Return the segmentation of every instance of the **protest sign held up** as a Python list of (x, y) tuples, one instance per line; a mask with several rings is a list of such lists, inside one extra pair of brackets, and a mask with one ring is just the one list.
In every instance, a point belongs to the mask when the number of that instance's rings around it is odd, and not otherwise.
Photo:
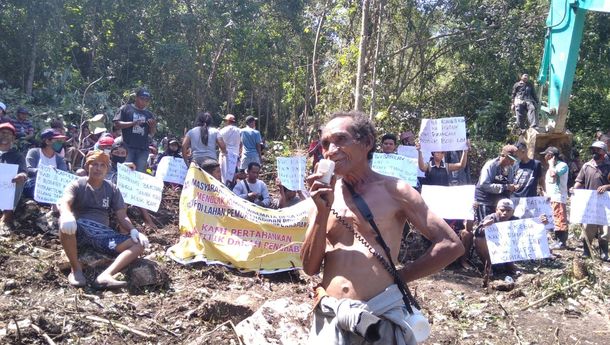
[(397, 154), (373, 153), (373, 159), (371, 169), (381, 174), (398, 178), (413, 186), (417, 185), (417, 162), (409, 158)]
[(182, 158), (180, 158), (169, 156), (164, 156), (160, 161), (157, 167), (155, 176), (161, 179), (166, 182), (175, 183), (182, 185), (184, 181), (188, 169)]
[(451, 117), (453, 118), (431, 119), (422, 119), (419, 136), (421, 148), (424, 151), (434, 152), (449, 151), (458, 151), (468, 149), (467, 145), (465, 121), (463, 117)]
[(585, 224), (610, 225), (610, 192), (601, 193), (601, 194), (594, 190), (575, 189), (571, 200), (570, 223), (575, 224)]
[(78, 178), (76, 175), (47, 166), (43, 166), (38, 169), (36, 177), (36, 181), (34, 194), (34, 198), (37, 202), (55, 204), (59, 201), (62, 196), (67, 185)]
[(520, 219), (534, 218), (538, 218), (542, 215), (546, 215), (548, 222), (545, 227), (550, 230), (554, 229), (553, 213), (549, 202), (546, 197), (538, 197), (511, 198), (515, 206), (514, 211), (514, 216)]
[(163, 188), (163, 181), (152, 176), (132, 170), (124, 164), (118, 164), (118, 174), (117, 185), (123, 197), (124, 201), (128, 204), (144, 208), (155, 212), (158, 210), (162, 196)]
[[(416, 167), (417, 173), (417, 177), (425, 177), (425, 172), (421, 171), (418, 167), (418, 156), (419, 154), (415, 146), (411, 146), (399, 145), (397, 149), (397, 153), (402, 156), (403, 156), (412, 160), (412, 161)], [(422, 152), (425, 161), (425, 157), (430, 157), (430, 154), (426, 152)]]
[(475, 185), (449, 186), (423, 185), (421, 195), (430, 210), (442, 218), (447, 219), (463, 219), (474, 220), (474, 215), (473, 208), (475, 189)]
[(304, 180), (306, 176), (306, 157), (276, 157), (277, 167), (277, 173), (282, 185), (288, 189), (293, 191), (304, 190)]
[(485, 229), (485, 235), (492, 264), (547, 258), (551, 256), (548, 243), (546, 231), (544, 225), (535, 219), (525, 219), (495, 223)]
[(0, 163), (0, 195), (2, 195), (2, 198), (0, 198), (0, 210), (13, 210), (15, 191), (15, 183), (12, 182), (12, 180), (17, 174), (18, 169), (18, 165), (12, 164)]

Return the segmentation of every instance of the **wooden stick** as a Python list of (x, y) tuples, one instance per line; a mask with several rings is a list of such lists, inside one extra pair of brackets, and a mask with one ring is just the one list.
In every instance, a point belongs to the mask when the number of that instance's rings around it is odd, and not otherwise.
[(584, 278), (582, 279), (562, 288), (547, 295), (543, 297), (536, 301), (535, 301), (524, 307), (520, 310), (522, 311), (526, 310), (543, 302), (558, 294), (559, 293), (569, 289), (586, 281), (587, 281), (588, 278)]
[(49, 335), (36, 325), (37, 324), (32, 323), (30, 326), (40, 335), (46, 340), (49, 345), (56, 345), (56, 343), (51, 339)]
[(130, 332), (137, 335), (148, 339), (155, 338), (155, 336), (153, 335), (148, 334), (123, 324), (115, 321), (112, 321), (95, 316), (90, 315), (85, 318), (94, 321), (105, 323)]

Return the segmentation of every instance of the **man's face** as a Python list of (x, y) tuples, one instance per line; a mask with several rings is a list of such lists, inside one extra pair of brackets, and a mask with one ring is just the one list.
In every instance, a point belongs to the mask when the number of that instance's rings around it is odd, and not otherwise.
[(394, 140), (390, 139), (387, 139), (382, 142), (382, 152), (385, 153), (394, 153), (396, 148), (396, 145)]
[(97, 180), (102, 180), (106, 177), (108, 170), (108, 166), (104, 162), (97, 160), (92, 162), (91, 162), (88, 167), (88, 174), (90, 179)]
[(19, 121), (23, 121), (27, 120), (28, 114), (28, 113), (21, 112), (17, 114), (17, 117)]
[(521, 81), (526, 82), (530, 81), (529, 80), (529, 76), (525, 74), (523, 76), (522, 74)]
[(500, 156), (500, 160), (499, 162), (502, 167), (510, 166), (514, 164), (516, 162), (506, 154), (501, 154)]
[(498, 207), (496, 210), (496, 212), (501, 222), (502, 221), (506, 221), (512, 217), (514, 210), (508, 207), (501, 206), (503, 207)]
[(409, 146), (415, 146), (415, 144), (414, 137), (410, 136), (410, 137), (405, 138), (401, 140), (402, 145)]
[(552, 153), (546, 153), (544, 156), (545, 161), (547, 161), (551, 160), (554, 156)]
[(253, 182), (257, 180), (259, 175), (260, 169), (258, 166), (252, 166), (247, 172), (248, 180), (251, 182)]
[(6, 128), (2, 128), (4, 129), (0, 129), (0, 150), (5, 151), (6, 151), (10, 150), (15, 140), (15, 136), (11, 130)]
[(330, 121), (325, 127), (321, 138), (324, 157), (335, 162), (335, 174), (344, 175), (350, 172), (352, 168), (368, 164), (367, 159), (367, 155), (371, 148), (371, 144), (366, 144), (361, 140), (356, 140), (355, 136), (350, 131), (350, 126), (353, 120), (348, 117), (338, 117)]
[(151, 99), (147, 97), (136, 97), (135, 102), (136, 107), (140, 109), (144, 109), (148, 107), (150, 103)]
[(111, 153), (113, 156), (122, 157), (126, 157), (127, 155), (127, 150), (123, 147), (117, 147), (111, 151)]
[(516, 153), (516, 158), (517, 158), (522, 161), (527, 159), (528, 158), (527, 151), (524, 147), (523, 149), (519, 149)]
[(178, 144), (176, 143), (171, 143), (169, 146), (169, 150), (172, 152), (176, 152), (178, 149)]

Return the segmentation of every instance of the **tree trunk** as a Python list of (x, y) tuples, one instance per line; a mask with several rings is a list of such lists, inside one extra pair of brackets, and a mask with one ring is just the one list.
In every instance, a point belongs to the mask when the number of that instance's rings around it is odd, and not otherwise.
[(32, 97), (33, 83), (35, 74), (36, 66), (37, 54), (38, 46), (37, 41), (37, 26), (34, 20), (33, 24), (31, 52), (30, 53), (30, 65), (26, 82), (25, 87), (25, 92), (28, 97)]
[[(315, 101), (313, 105), (314, 110), (317, 105), (319, 100), (318, 97), (319, 97), (317, 77), (317, 70), (316, 72), (317, 64), (316, 62), (317, 58), (318, 46), (320, 38), (321, 33), (321, 29), (324, 23), (326, 17), (328, 4), (326, 2), (324, 10), (321, 16), (320, 16), (315, 38), (313, 51), (312, 58), (312, 73), (314, 93), (314, 99)], [(314, 120), (317, 125), (318, 123), (318, 116), (316, 111), (314, 114), (315, 118)]]
[(377, 22), (376, 29), (377, 30), (376, 37), (376, 42), (373, 62), (372, 66), (371, 87), (371, 98), (370, 111), (369, 118), (372, 120), (376, 110), (376, 93), (376, 72), (377, 62), (379, 55), (381, 36), (382, 21), (384, 4), (384, 0), (379, 0), (378, 10), (376, 24)]
[(369, 0), (362, 0), (362, 17), (360, 38), (359, 49), (359, 57), (357, 70), (356, 81), (354, 109), (358, 111), (362, 111), (362, 90), (364, 82), (364, 74), (366, 54), (367, 41), (369, 14)]

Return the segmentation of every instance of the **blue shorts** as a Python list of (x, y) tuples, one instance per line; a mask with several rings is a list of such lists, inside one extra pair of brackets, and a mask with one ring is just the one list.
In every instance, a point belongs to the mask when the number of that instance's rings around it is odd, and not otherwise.
[(127, 240), (131, 240), (131, 236), (127, 235), (121, 234), (103, 224), (94, 221), (89, 219), (77, 219), (77, 225), (78, 225), (76, 234), (78, 247), (82, 247), (85, 246), (107, 255), (115, 256), (119, 254), (116, 250), (117, 246)]
[(133, 162), (136, 166), (136, 171), (145, 173), (148, 164), (149, 150), (148, 148), (141, 149), (139, 148), (128, 147), (128, 151), (126, 159), (126, 162)]

